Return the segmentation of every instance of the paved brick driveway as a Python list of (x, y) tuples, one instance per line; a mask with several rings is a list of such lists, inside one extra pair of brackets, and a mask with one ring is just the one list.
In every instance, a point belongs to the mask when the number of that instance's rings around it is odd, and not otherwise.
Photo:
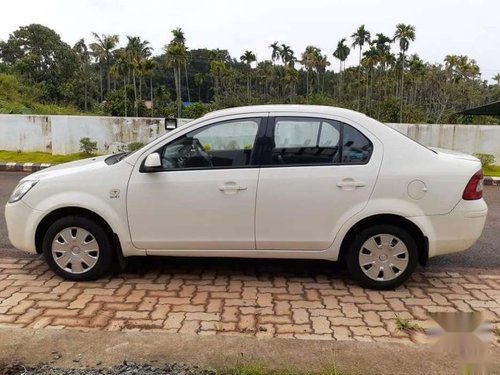
[(248, 260), (224, 260), (180, 259), (142, 260), (119, 276), (89, 283), (77, 283), (64, 281), (52, 273), (41, 258), (0, 256), (0, 326), (39, 328), (66, 328), (82, 330), (162, 330), (169, 332), (208, 335), (228, 335), (309, 339), (375, 341), (410, 343), (423, 341), (424, 333), (399, 331), (396, 327), (396, 318), (409, 319), (423, 329), (432, 325), (426, 312), (482, 310), (486, 319), (500, 327), (500, 274), (492, 272), (485, 274), (462, 272), (431, 272), (420, 270), (406, 286), (395, 291), (380, 292), (365, 290), (356, 286), (346, 278), (331, 272), (330, 263), (298, 262), (262, 262)]

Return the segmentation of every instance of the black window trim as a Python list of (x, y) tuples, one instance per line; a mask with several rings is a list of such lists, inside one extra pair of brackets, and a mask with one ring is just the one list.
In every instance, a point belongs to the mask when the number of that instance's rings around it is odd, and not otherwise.
[[(245, 120), (260, 119), (250, 158), (250, 164), (242, 166), (231, 166), (209, 167), (179, 168), (173, 168), (167, 169), (160, 167), (154, 169), (154, 171), (150, 170), (146, 170), (145, 166), (144, 166), (147, 156), (142, 160), (139, 170), (140, 173), (176, 172), (179, 171), (203, 171), (233, 169), (246, 169), (261, 168), (260, 161), (262, 153), (262, 142), (259, 141), (265, 137), (265, 136), (269, 122), (269, 116), (248, 116), (250, 117), (245, 117), (229, 119), (214, 122), (193, 130), (192, 131), (206, 128), (230, 122), (234, 122), (240, 120)], [(147, 155), (155, 153), (160, 153), (164, 147), (191, 132), (191, 130), (179, 136), (151, 152), (148, 152)]]
[[(263, 158), (260, 159), (260, 168), (276, 168), (299, 167), (318, 167), (341, 166), (353, 166), (366, 165), (371, 161), (374, 149), (373, 142), (362, 131), (355, 127), (342, 121), (333, 119), (313, 116), (289, 115), (284, 115), (282, 116), (269, 116), (267, 122), (266, 133), (265, 138), (270, 139), (271, 146), (266, 150), (267, 154), (263, 156), (267, 158), (267, 163), (263, 163)], [(307, 120), (320, 121), (320, 123), (325, 122), (336, 122), (340, 125), (339, 128), (340, 135), (339, 160), (342, 160), (343, 148), (344, 127), (347, 125), (353, 128), (362, 134), (370, 143), (372, 150), (368, 158), (365, 162), (347, 163), (338, 162), (334, 163), (302, 164), (273, 164), (268, 161), (272, 161), (272, 151), (274, 147), (274, 133), (277, 120), (282, 118), (290, 118)]]

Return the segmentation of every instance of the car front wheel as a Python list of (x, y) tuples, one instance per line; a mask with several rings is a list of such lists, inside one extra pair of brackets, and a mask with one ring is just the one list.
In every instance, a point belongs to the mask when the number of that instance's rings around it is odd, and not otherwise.
[(382, 290), (393, 289), (399, 286), (405, 282), (416, 268), (418, 261), (418, 250), (414, 237), (406, 230), (398, 226), (382, 224), (369, 227), (356, 234), (350, 244), (346, 258), (348, 268), (353, 277), (358, 281), (360, 285), (368, 288)]
[(88, 281), (97, 279), (109, 270), (111, 265), (113, 250), (109, 234), (97, 223), (86, 217), (74, 216), (69, 216), (57, 220), (49, 227), (45, 235), (42, 248), (44, 256), (51, 269), (60, 276), (66, 279), (74, 281)]

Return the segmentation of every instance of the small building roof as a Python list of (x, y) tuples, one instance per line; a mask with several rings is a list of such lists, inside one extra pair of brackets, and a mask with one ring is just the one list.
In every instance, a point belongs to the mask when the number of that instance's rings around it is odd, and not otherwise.
[(488, 104), (472, 108), (459, 112), (458, 113), (458, 114), (463, 115), (483, 115), (500, 116), (500, 100)]

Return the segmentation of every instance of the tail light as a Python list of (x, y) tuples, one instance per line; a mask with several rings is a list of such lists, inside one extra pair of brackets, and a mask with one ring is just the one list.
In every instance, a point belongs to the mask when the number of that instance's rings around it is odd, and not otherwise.
[(483, 195), (483, 173), (481, 169), (472, 176), (465, 188), (463, 194), (462, 198), (465, 200), (474, 200), (481, 199)]

